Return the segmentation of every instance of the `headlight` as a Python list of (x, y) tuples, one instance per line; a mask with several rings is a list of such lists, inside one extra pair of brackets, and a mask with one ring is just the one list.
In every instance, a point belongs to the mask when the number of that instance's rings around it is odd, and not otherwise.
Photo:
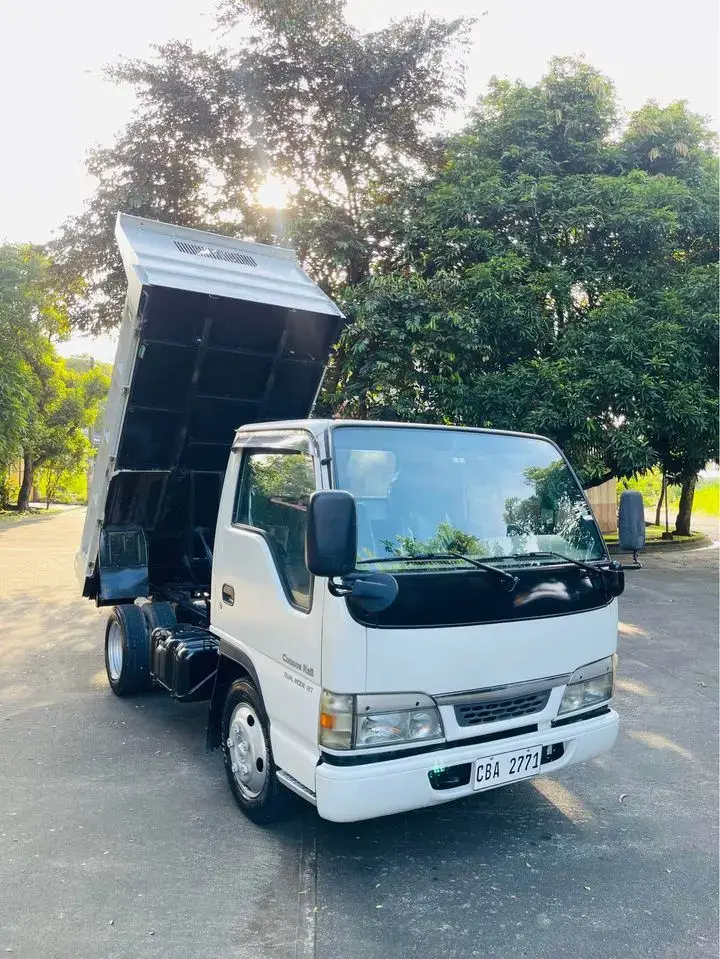
[(365, 714), (356, 718), (355, 733), (355, 746), (359, 748), (441, 738), (443, 734), (441, 721), (437, 706), (430, 709), (397, 712)]
[(558, 714), (572, 712), (606, 702), (612, 698), (614, 689), (614, 681), (617, 656), (614, 654), (609, 657), (586, 665), (575, 671), (569, 681), (559, 708)]
[(439, 711), (433, 700), (424, 694), (384, 694), (356, 696), (335, 694), (324, 690), (321, 697), (319, 732), (319, 743), (334, 749), (365, 748), (442, 739), (444, 734)]

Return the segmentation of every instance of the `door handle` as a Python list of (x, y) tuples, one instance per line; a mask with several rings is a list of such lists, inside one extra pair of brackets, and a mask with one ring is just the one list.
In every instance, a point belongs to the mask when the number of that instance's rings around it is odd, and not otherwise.
[(221, 593), (222, 601), (230, 606), (234, 606), (234, 589), (231, 585), (224, 583), (222, 586)]

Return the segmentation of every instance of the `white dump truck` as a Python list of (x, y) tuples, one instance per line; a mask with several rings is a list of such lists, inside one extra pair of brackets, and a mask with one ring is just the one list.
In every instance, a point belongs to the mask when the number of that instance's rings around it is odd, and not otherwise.
[(579, 482), (558, 446), (540, 436), (475, 429), (309, 418), (343, 318), (337, 306), (299, 269), (292, 252), (120, 215), (116, 233), (128, 280), (127, 300), (76, 572), (84, 595), (110, 610), (104, 642), (109, 687), (120, 697), (162, 688), (178, 701), (208, 700), (208, 746), (221, 747), (230, 786), (241, 809), (256, 823), (276, 820), (299, 795), (328, 820), (354, 821), (443, 803), (590, 759), (613, 747), (619, 720), (611, 705), (616, 661), (617, 599), (624, 587), (623, 566), (611, 561)]

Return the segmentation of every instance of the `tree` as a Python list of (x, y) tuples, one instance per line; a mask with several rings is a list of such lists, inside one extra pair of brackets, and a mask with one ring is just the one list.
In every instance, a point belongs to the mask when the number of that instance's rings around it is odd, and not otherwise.
[[(468, 20), (445, 21), (424, 16), (405, 18), (378, 32), (363, 34), (347, 25), (341, 0), (229, 0), (220, 4), (221, 23), (230, 30), (242, 20), (243, 29), (228, 35), (235, 45), (214, 54), (194, 50), (189, 44), (173, 43), (157, 48), (154, 61), (127, 60), (107, 71), (111, 80), (132, 85), (138, 97), (138, 112), (111, 147), (93, 150), (87, 167), (99, 184), (83, 215), (67, 221), (54, 251), (62, 271), (85, 278), (92, 296), (74, 299), (72, 314), (75, 326), (96, 332), (119, 324), (124, 281), (112, 234), (117, 210), (193, 226), (208, 227), (267, 242), (279, 237), (294, 243), (313, 277), (329, 291), (365, 278), (376, 252), (375, 196), (414, 169), (422, 169), (439, 155), (428, 127), (462, 95), (462, 53), (467, 42)], [(265, 211), (257, 201), (256, 188), (270, 174), (286, 178), (295, 186), (294, 200), (286, 211)]]
[(57, 355), (52, 342), (68, 332), (67, 306), (69, 297), (80, 292), (79, 282), (68, 283), (63, 290), (57, 287), (52, 261), (41, 249), (27, 245), (6, 245), (0, 248), (0, 472), (19, 456), (23, 459), (23, 477), (18, 502), (18, 509), (27, 509), (37, 468), (50, 463), (67, 465), (73, 456), (81, 456), (87, 442), (80, 432), (107, 391), (108, 377), (98, 370), (83, 374), (71, 371)]
[(49, 338), (62, 336), (67, 330), (66, 302), (52, 283), (52, 263), (41, 249), (29, 245), (7, 244), (0, 247), (0, 475), (4, 472), (19, 453), (23, 437), (27, 430), (33, 403), (33, 388), (32, 371), (28, 361)]
[(28, 508), (37, 470), (50, 464), (67, 466), (74, 456), (84, 458), (89, 444), (81, 432), (94, 421), (99, 405), (105, 398), (109, 385), (109, 379), (100, 369), (94, 369), (86, 373), (77, 373), (69, 369), (63, 360), (57, 356), (51, 344), (45, 342), (44, 347), (25, 359), (31, 369), (32, 388), (31, 393), (33, 400), (22, 439), (23, 477), (16, 508), (23, 510)]
[[(707, 125), (678, 102), (665, 108), (649, 102), (622, 128), (613, 84), (584, 61), (557, 58), (537, 85), (494, 80), (461, 134), (443, 141), (428, 130), (460, 96), (468, 22), (409, 17), (376, 33), (362, 34), (347, 25), (341, 0), (221, 0), (220, 21), (229, 31), (227, 49), (212, 55), (175, 42), (159, 49), (154, 61), (126, 61), (110, 71), (111, 79), (132, 85), (139, 95), (138, 113), (113, 146), (90, 159), (99, 186), (83, 217), (67, 224), (57, 248), (62, 268), (83, 275), (92, 295), (73, 302), (73, 319), (85, 328), (108, 328), (118, 322), (123, 283), (110, 231), (118, 207), (272, 242), (280, 236), (296, 244), (311, 275), (342, 302), (352, 321), (336, 351), (318, 408), (328, 412), (530, 429), (549, 434), (566, 448), (588, 486), (661, 464), (685, 486), (685, 515), (696, 461), (710, 448), (707, 425), (716, 406), (708, 392), (714, 366), (707, 358), (718, 338), (708, 270), (717, 260), (717, 156)], [(286, 178), (295, 192), (287, 210), (264, 210), (255, 189), (269, 173)], [(702, 369), (691, 375), (694, 356)]]
[[(488, 548), (478, 537), (452, 526), (448, 521), (440, 523), (435, 534), (427, 540), (421, 540), (412, 535), (406, 534), (400, 534), (389, 540), (382, 540), (381, 544), (388, 555), (401, 557), (412, 556), (426, 556), (433, 554), (451, 553), (470, 555), (477, 557), (487, 556), (490, 552)], [(384, 567), (391, 571), (393, 567)]]
[(547, 76), (534, 87), (495, 81), (465, 131), (450, 142), (442, 170), (416, 179), (385, 213), (392, 254), (379, 254), (373, 277), (345, 293), (344, 303), (353, 321), (344, 335), (342, 352), (325, 398), (326, 409), (343, 413), (532, 430), (550, 435), (565, 448), (588, 486), (661, 464), (673, 478), (690, 477), (713, 454), (717, 404), (717, 294), (713, 263), (717, 260), (717, 161), (704, 123), (672, 105), (668, 114), (651, 107), (658, 131), (682, 128), (687, 150), (674, 149), (665, 171), (656, 173), (640, 136), (644, 113), (633, 116), (624, 135), (618, 136), (614, 93), (610, 82), (581, 61), (554, 60)]
[(83, 432), (78, 430), (69, 437), (64, 447), (55, 451), (40, 467), (44, 484), (44, 496), (47, 510), (56, 498), (62, 486), (87, 468), (88, 458), (92, 448), (90, 442)]
[(663, 349), (668, 374), (659, 384), (655, 395), (651, 401), (652, 442), (659, 454), (659, 463), (668, 482), (681, 484), (681, 492), (675, 528), (677, 533), (689, 535), (693, 500), (698, 473), (712, 459), (717, 459), (718, 385), (718, 264), (691, 269), (673, 288), (662, 293), (653, 305), (653, 332), (656, 353)]
[(113, 234), (117, 212), (165, 220), (178, 225), (206, 228), (217, 226), (211, 214), (214, 198), (212, 185), (228, 165), (251, 188), (257, 181), (257, 162), (237, 146), (230, 157), (224, 157), (229, 144), (240, 141), (244, 124), (242, 105), (235, 95), (232, 71), (222, 55), (216, 57), (193, 50), (188, 43), (172, 42), (159, 48), (156, 62), (128, 60), (106, 70), (110, 82), (132, 84), (138, 99), (138, 110), (110, 147), (95, 147), (88, 156), (87, 172), (98, 181), (94, 194), (82, 213), (67, 220), (52, 250), (59, 279), (71, 284), (81, 275), (88, 289), (71, 299), (71, 317), (75, 329), (96, 333), (117, 327), (121, 317), (126, 281)]
[(716, 144), (716, 138), (703, 119), (688, 110), (686, 101), (675, 101), (664, 108), (652, 99), (632, 115), (622, 140), (624, 162), (631, 168), (641, 169), (653, 174), (677, 177), (682, 180), (696, 181), (701, 177), (706, 166), (707, 156)]
[(296, 182), (301, 187), (289, 212), (288, 232), (316, 279), (332, 290), (344, 282), (353, 284), (366, 277), (375, 251), (372, 223), (373, 195), (378, 185), (415, 166), (431, 162), (436, 153), (433, 141), (427, 134), (428, 126), (463, 95), (464, 67), (462, 61), (470, 20), (445, 21), (427, 16), (407, 17), (381, 30), (363, 34), (347, 25), (342, 0), (224, 0), (220, 6), (222, 23), (232, 27), (244, 15), (254, 28), (241, 55), (243, 84), (250, 114), (262, 122), (262, 147), (273, 171)]

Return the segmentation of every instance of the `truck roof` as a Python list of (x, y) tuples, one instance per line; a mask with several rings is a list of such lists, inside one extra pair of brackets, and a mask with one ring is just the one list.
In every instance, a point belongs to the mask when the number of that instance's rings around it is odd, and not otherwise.
[(289, 430), (307, 430), (317, 437), (322, 435), (328, 428), (336, 428), (341, 426), (372, 427), (398, 427), (416, 429), (452, 430), (507, 435), (546, 440), (547, 438), (538, 434), (517, 431), (493, 429), (480, 427), (459, 426), (443, 424), (430, 424), (414, 422), (392, 421), (362, 420), (333, 418), (306, 418), (297, 420), (266, 421), (242, 425), (236, 432), (236, 439), (247, 432)]

